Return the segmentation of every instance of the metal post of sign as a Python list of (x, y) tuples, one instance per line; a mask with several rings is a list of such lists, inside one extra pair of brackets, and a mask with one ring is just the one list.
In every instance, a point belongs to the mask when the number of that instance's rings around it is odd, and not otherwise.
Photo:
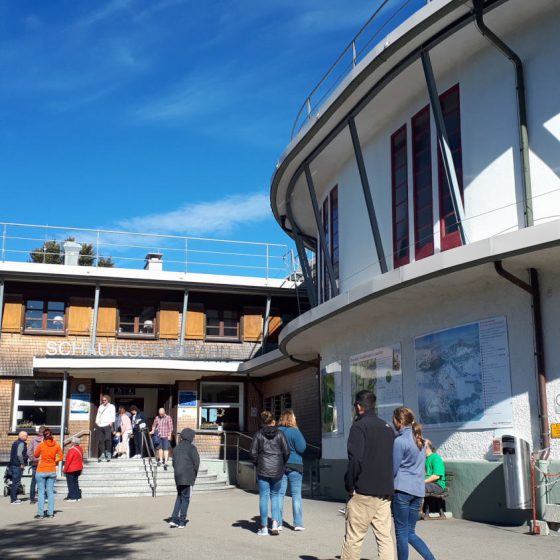
[(181, 356), (183, 355), (183, 351), (185, 342), (186, 331), (187, 321), (188, 308), (189, 290), (185, 288), (184, 295), (182, 312), (180, 334), (180, 342)]
[[(61, 420), (60, 427), (60, 445), (63, 452), (64, 452), (64, 438), (66, 422), (67, 400), (68, 374), (65, 370), (63, 375), (62, 398)], [(62, 477), (63, 460), (58, 465), (58, 477)]]
[(95, 349), (97, 329), (98, 317), (99, 304), (100, 292), (100, 286), (98, 282), (95, 288), (94, 307), (93, 312), (92, 329), (91, 338), (90, 353), (95, 356)]

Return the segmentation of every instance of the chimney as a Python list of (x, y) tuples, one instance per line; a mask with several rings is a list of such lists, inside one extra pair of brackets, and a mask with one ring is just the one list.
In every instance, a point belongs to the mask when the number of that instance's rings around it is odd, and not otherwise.
[(81, 244), (74, 241), (65, 241), (63, 244), (64, 261), (64, 265), (77, 266), (79, 258), (81, 248)]
[(144, 270), (155, 271), (162, 271), (163, 269), (162, 253), (148, 253), (145, 258), (145, 263)]

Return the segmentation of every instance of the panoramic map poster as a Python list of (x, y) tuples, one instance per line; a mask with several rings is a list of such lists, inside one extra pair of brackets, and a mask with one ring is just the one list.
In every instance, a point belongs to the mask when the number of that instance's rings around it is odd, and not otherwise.
[(461, 429), (494, 428), (512, 426), (511, 386), (506, 318), (500, 316), (481, 321), (462, 325), (422, 336), (415, 339), (416, 372), (418, 388), (418, 410), (421, 422), (432, 427), (453, 425)]
[(403, 404), (401, 357), (401, 344), (395, 344), (390, 346), (381, 347), (371, 351), (350, 357), (351, 389), (352, 400), (358, 391), (365, 389), (372, 391), (377, 397), (377, 414), (391, 424), (393, 410)]

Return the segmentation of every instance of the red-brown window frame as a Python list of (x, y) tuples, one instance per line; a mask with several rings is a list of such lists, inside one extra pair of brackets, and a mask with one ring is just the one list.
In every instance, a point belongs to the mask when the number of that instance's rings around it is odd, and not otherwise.
[[(460, 95), (459, 84), (456, 85), (444, 92), (439, 97), (442, 109), (445, 126), (451, 150), (461, 197), (464, 203), (463, 183), (462, 160), (461, 126), (460, 111)], [(455, 211), (445, 213), (444, 205), (446, 197), (451, 197), (446, 182), (441, 152), (438, 148), (438, 175), (439, 197), (440, 242), (442, 251), (457, 247), (462, 245), (459, 229), (449, 233), (446, 232), (445, 219), (448, 216), (455, 215)], [(449, 113), (444, 113), (444, 100), (452, 95), (457, 95), (457, 101), (456, 107), (458, 128), (450, 131), (449, 122)], [(456, 146), (453, 146), (453, 137), (457, 134), (458, 141)]]
[[(432, 168), (431, 139), (431, 118), (429, 104), (413, 116), (411, 123), (412, 153), (413, 179), (414, 228), (415, 244), (415, 258), (418, 260), (433, 255), (434, 251), (433, 220)], [(425, 118), (427, 113), (427, 131), (423, 132), (428, 136), (428, 156), (427, 160), (429, 163), (425, 170), (419, 170), (417, 159), (419, 155), (417, 151), (417, 145), (416, 122), (421, 118)], [(419, 231), (418, 218), (421, 211), (428, 207), (431, 208), (431, 230), (430, 240), (422, 246), (419, 245), (420, 236)], [(420, 209), (418, 206), (418, 200), (419, 196), (418, 189), (418, 176), (425, 171), (429, 174), (429, 204)]]
[[(407, 144), (408, 140), (406, 123), (391, 135), (391, 170), (392, 192), (392, 208), (393, 240), (393, 257), (394, 269), (407, 264), (410, 262), (410, 251), (409, 247), (410, 243), (408, 195), (408, 148)], [(396, 177), (398, 169), (396, 164), (397, 150), (397, 138), (404, 134), (404, 149), (405, 155), (403, 167), (405, 168), (404, 175), (405, 176), (404, 183), (400, 185), (396, 185)], [(397, 237), (397, 206), (405, 205), (405, 218), (400, 222), (405, 222), (406, 227), (405, 231), (405, 235), (400, 238)], [(405, 192), (405, 198), (397, 205), (397, 188), (404, 186)], [(400, 246), (401, 239), (406, 239), (406, 250), (404, 254)]]

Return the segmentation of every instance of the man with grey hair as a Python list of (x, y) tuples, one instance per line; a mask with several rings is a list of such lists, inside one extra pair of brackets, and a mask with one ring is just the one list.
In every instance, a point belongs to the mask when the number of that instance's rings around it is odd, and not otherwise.
[(24, 431), (20, 431), (17, 439), (12, 445), (10, 455), (10, 461), (8, 467), (10, 469), (11, 479), (10, 498), (11, 504), (21, 504), (22, 502), (17, 496), (23, 472), (28, 460), (27, 447), (27, 443), (28, 434)]

